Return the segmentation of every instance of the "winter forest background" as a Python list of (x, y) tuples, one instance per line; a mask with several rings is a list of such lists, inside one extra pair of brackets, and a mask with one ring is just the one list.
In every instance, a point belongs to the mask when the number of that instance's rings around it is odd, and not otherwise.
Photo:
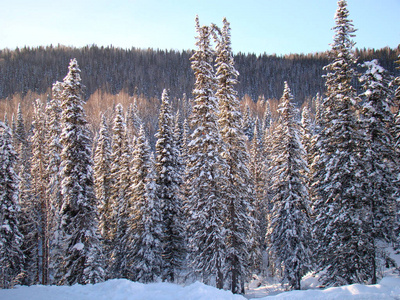
[(66, 285), (95, 283), (114, 278), (123, 278), (145, 283), (163, 281), (184, 284), (198, 280), (221, 289), (228, 289), (235, 293), (244, 293), (246, 284), (255, 276), (276, 277), (289, 289), (301, 289), (300, 280), (308, 271), (318, 273), (322, 286), (337, 286), (355, 283), (376, 283), (386, 267), (398, 267), (388, 253), (388, 249), (399, 250), (400, 236), (399, 168), (400, 164), (400, 80), (398, 67), (400, 48), (375, 50), (355, 49), (354, 29), (345, 0), (339, 0), (335, 18), (334, 37), (330, 52), (280, 57), (271, 55), (232, 54), (229, 23), (225, 18), (220, 27), (214, 24), (202, 25), (196, 17), (196, 47), (194, 51), (128, 50), (90, 46), (80, 49), (57, 46), (0, 51), (0, 130), (0, 288), (10, 288), (18, 284)]

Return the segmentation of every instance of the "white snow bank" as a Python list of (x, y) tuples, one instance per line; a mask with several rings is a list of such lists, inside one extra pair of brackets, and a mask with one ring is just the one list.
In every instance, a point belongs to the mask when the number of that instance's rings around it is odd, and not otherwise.
[[(64, 286), (19, 286), (14, 289), (6, 290), (0, 290), (0, 300), (92, 300), (183, 300), (247, 300), (243, 296), (235, 295), (228, 291), (219, 290), (213, 287), (208, 286), (198, 282), (184, 287), (178, 285), (166, 283), (142, 284), (123, 279), (117, 279), (93, 285), (75, 285), (70, 287)], [(400, 278), (386, 277), (379, 284), (366, 286), (358, 284), (322, 290), (308, 290), (287, 292), (272, 296), (256, 299), (259, 300), (286, 299), (319, 299), (324, 300), (337, 299), (341, 300), (352, 299), (375, 300), (396, 299), (400, 299)]]
[(217, 289), (198, 282), (192, 284), (185, 287), (169, 283), (163, 283), (143, 284), (123, 279), (116, 279), (92, 285), (56, 286), (19, 286), (14, 289), (4, 290), (0, 290), (0, 300), (82, 300), (179, 300), (210, 300), (214, 299), (223, 300), (247, 300), (243, 297), (238, 295), (234, 295), (230, 292)]
[(373, 300), (400, 299), (400, 278), (387, 277), (382, 279), (380, 283), (376, 285), (365, 285), (355, 284), (346, 286), (329, 288), (322, 290), (312, 290), (292, 291), (279, 294), (274, 296), (270, 296), (262, 298), (258, 298), (258, 300), (288, 299), (292, 300), (301, 299), (314, 300), (318, 299), (325, 300), (341, 300), (354, 299)]

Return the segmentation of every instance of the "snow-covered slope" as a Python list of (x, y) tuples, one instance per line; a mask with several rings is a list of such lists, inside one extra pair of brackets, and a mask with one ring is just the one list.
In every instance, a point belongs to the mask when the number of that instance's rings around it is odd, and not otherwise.
[(262, 298), (258, 298), (257, 300), (268, 300), (279, 299), (296, 300), (300, 299), (315, 300), (345, 300), (350, 299), (375, 300), (400, 299), (400, 278), (387, 277), (382, 279), (380, 283), (376, 285), (365, 285), (355, 284), (346, 286), (323, 289), (306, 290), (286, 292), (274, 296), (270, 296)]
[[(20, 286), (10, 290), (0, 290), (0, 300), (132, 300), (232, 300), (246, 300), (244, 296), (234, 295), (228, 291), (223, 291), (197, 282), (185, 287), (168, 283), (142, 284), (122, 279), (110, 280), (106, 282), (93, 285), (75, 285), (70, 287), (62, 286), (34, 286), (28, 287), (24, 286)], [(323, 300), (336, 299), (340, 300), (353, 299), (370, 299), (375, 300), (396, 299), (400, 299), (400, 278), (386, 277), (379, 284), (366, 286), (358, 284), (322, 290), (314, 290), (294, 291), (282, 293), (277, 295), (257, 299), (259, 300), (282, 299), (319, 299)]]
[(230, 292), (217, 289), (198, 282), (184, 287), (178, 285), (167, 283), (163, 283), (143, 284), (123, 279), (114, 279), (102, 283), (91, 285), (75, 285), (70, 287), (64, 286), (33, 286), (29, 287), (23, 286), (19, 286), (11, 290), (0, 290), (0, 299), (3, 300), (157, 300), (210, 300), (214, 299), (229, 300), (244, 300), (243, 296), (234, 295)]

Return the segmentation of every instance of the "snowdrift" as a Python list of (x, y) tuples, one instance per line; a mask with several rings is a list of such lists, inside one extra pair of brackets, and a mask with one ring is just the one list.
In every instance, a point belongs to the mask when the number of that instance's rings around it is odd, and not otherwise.
[[(93, 285), (75, 285), (70, 287), (64, 286), (19, 286), (14, 289), (6, 290), (0, 290), (0, 300), (93, 300), (211, 300), (215, 299), (220, 300), (246, 300), (245, 296), (235, 295), (228, 291), (223, 291), (203, 284), (198, 282), (184, 287), (175, 284), (165, 283), (144, 284), (133, 282), (123, 279), (117, 279)], [(330, 288), (323, 290), (316, 290), (294, 291), (282, 293), (277, 295), (258, 298), (258, 300), (283, 299), (321, 299), (325, 300), (334, 299), (346, 300), (347, 299), (371, 299), (375, 300), (396, 299), (400, 299), (400, 278), (385, 277), (379, 284), (366, 286), (357, 284), (334, 288)]]
[(380, 283), (376, 285), (367, 285), (355, 284), (346, 286), (323, 289), (324, 290), (314, 290), (294, 291), (282, 293), (274, 296), (259, 298), (256, 300), (271, 300), (280, 299), (295, 300), (299, 299), (316, 300), (345, 300), (352, 299), (373, 300), (400, 299), (400, 278), (395, 278), (387, 277), (382, 279)]
[(217, 289), (198, 282), (184, 287), (169, 283), (161, 283), (143, 284), (123, 279), (114, 279), (102, 283), (91, 285), (56, 286), (40, 286), (40, 285), (28, 287), (24, 286), (19, 286), (14, 289), (6, 290), (0, 290), (0, 300), (157, 300), (209, 300), (213, 299), (230, 300), (244, 300), (243, 296), (234, 295), (230, 292)]

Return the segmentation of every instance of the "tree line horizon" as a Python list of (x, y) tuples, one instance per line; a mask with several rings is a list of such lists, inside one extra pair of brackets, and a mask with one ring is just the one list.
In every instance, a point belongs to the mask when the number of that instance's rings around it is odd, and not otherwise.
[[(194, 50), (185, 50), (139, 49), (134, 47), (127, 49), (90, 45), (80, 48), (59, 45), (18, 48), (14, 50), (6, 49), (0, 50), (0, 77), (8, 79), (0, 87), (0, 99), (10, 98), (15, 94), (24, 95), (30, 91), (39, 94), (50, 93), (50, 87), (54, 82), (63, 78), (65, 67), (71, 57), (75, 57), (82, 66), (82, 76), (85, 87), (84, 96), (86, 100), (97, 90), (107, 93), (116, 94), (124, 91), (131, 95), (141, 94), (147, 97), (160, 97), (164, 88), (171, 91), (171, 98), (181, 98), (183, 94), (190, 96), (194, 79), (190, 66), (190, 58)], [(292, 83), (292, 90), (296, 97), (296, 101), (300, 104), (313, 97), (318, 93), (323, 94), (325, 89), (322, 77), (323, 73), (322, 69), (328, 62), (328, 56), (329, 51), (304, 54), (289, 54), (285, 55), (238, 53), (233, 56), (239, 73), (237, 89), (240, 98), (247, 95), (255, 101), (262, 95), (267, 99), (279, 99), (283, 86), (282, 79)], [(386, 47), (379, 49), (354, 49), (360, 63), (374, 59), (378, 59), (381, 65), (393, 75), (398, 76), (398, 71), (394, 62), (400, 53), (400, 46), (393, 48)], [(303, 78), (306, 83), (302, 84), (299, 78)]]

